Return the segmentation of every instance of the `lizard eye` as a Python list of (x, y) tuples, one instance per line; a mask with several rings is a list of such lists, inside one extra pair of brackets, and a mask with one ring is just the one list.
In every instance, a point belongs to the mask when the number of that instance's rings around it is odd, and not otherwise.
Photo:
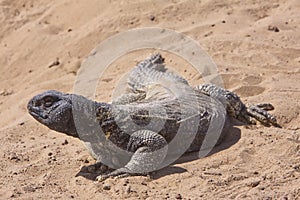
[(47, 107), (51, 107), (53, 105), (54, 101), (54, 99), (52, 97), (48, 96), (43, 99), (44, 101), (44, 106)]

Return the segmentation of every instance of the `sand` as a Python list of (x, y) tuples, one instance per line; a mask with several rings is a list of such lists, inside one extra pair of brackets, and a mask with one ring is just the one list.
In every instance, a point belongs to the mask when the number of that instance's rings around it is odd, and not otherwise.
[[(215, 0), (190, 1), (186, 0), (154, 1), (140, 1), (54, 0), (0, 0), (0, 7), (0, 136), (1, 140), (0, 153), (0, 199), (193, 199), (300, 199), (300, 117), (299, 112), (300, 100), (300, 4), (299, 0), (240, 1), (236, 0), (221, 1)], [(109, 179), (102, 183), (95, 182), (79, 173), (82, 167), (95, 163), (80, 140), (49, 130), (34, 120), (26, 112), (26, 104), (31, 97), (44, 90), (53, 89), (72, 93), (78, 71), (82, 62), (97, 45), (109, 37), (130, 29), (144, 27), (159, 27), (173, 29), (196, 40), (217, 64), (219, 73), (222, 77), (226, 88), (236, 92), (247, 103), (270, 102), (275, 106), (274, 114), (283, 128), (257, 126), (234, 126), (221, 146), (212, 154), (202, 159), (190, 160), (172, 165), (157, 172), (152, 180), (146, 177), (132, 177), (120, 179)], [(134, 54), (128, 54), (117, 60), (100, 80), (96, 100), (101, 101), (109, 101), (118, 80), (125, 72), (129, 71), (138, 60), (149, 55), (150, 51), (141, 51)], [(175, 56), (165, 59), (194, 85), (204, 82), (182, 59)], [(59, 63), (52, 65), (58, 59)]]

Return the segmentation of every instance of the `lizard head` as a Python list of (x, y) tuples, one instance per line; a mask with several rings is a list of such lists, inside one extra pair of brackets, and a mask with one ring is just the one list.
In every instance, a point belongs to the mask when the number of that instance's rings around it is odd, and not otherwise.
[(44, 92), (33, 97), (28, 103), (27, 107), (29, 114), (35, 118), (38, 121), (49, 128), (56, 131), (64, 133), (71, 136), (78, 137), (78, 135), (74, 123), (72, 112), (72, 104), (71, 95), (52, 90)]

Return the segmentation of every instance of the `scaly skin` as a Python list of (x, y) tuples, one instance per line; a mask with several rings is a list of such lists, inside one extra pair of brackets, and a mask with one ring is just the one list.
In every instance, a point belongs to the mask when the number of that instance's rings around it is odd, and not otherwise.
[[(216, 123), (214, 131), (221, 130), (220, 135), (209, 143), (208, 149), (220, 143), (229, 125), (228, 116), (249, 124), (253, 123), (252, 116), (267, 125), (277, 125), (275, 117), (266, 112), (269, 103), (264, 106), (246, 107), (237, 95), (229, 91), (210, 84), (192, 88), (185, 79), (175, 74), (166, 71), (162, 58), (159, 54), (155, 54), (137, 65), (133, 70), (128, 81), (130, 92), (121, 96), (111, 104), (92, 101), (79, 95), (63, 93), (51, 90), (35, 96), (28, 102), (28, 111), (36, 120), (53, 130), (78, 138), (86, 143), (87, 147), (91, 154), (97, 161), (109, 166), (111, 170), (105, 171), (96, 179), (101, 181), (113, 176), (124, 176), (136, 174), (144, 174), (159, 169), (180, 156), (183, 152), (199, 151), (206, 135), (214, 135), (209, 130), (211, 124)], [(223, 123), (219, 123), (219, 118), (223, 119)], [(217, 125), (225, 123), (222, 127)]]
[[(180, 107), (177, 101), (172, 99), (163, 100), (159, 102), (141, 102), (137, 104), (119, 105), (115, 104), (99, 103), (89, 100), (81, 96), (73, 94), (67, 94), (56, 91), (47, 91), (34, 97), (28, 104), (29, 113), (37, 120), (51, 129), (83, 140), (86, 144), (92, 156), (100, 162), (108, 163), (117, 169), (108, 176), (114, 176), (126, 173), (129, 174), (145, 174), (141, 172), (147, 168), (147, 172), (152, 171), (160, 165), (164, 160), (168, 153), (167, 145), (175, 136), (179, 128), (182, 123), (198, 127), (196, 136), (188, 130), (188, 125), (185, 130), (187, 134), (181, 136), (181, 140), (190, 141), (186, 147), (185, 143), (176, 145), (177, 149), (170, 150), (169, 154), (177, 150), (179, 154), (181, 149), (187, 152), (198, 151), (209, 126), (211, 115), (213, 112), (209, 104), (202, 106), (198, 116), (199, 122), (193, 118), (181, 122), (180, 113)], [(129, 152), (133, 153), (131, 160), (123, 159), (126, 155), (116, 153), (116, 149), (107, 144), (107, 139), (120, 148)], [(214, 101), (208, 96), (198, 93), (199, 101)], [(150, 152), (161, 149), (160, 155), (146, 156), (142, 154), (145, 152)], [(152, 121), (153, 125), (144, 130), (144, 127)], [(130, 123), (134, 123), (138, 126), (125, 126)], [(79, 122), (75, 127), (74, 116)], [(144, 163), (150, 160), (156, 160), (154, 163)], [(81, 114), (74, 115), (74, 111)], [(153, 113), (147, 113), (149, 109)], [(101, 179), (106, 176), (102, 175)]]

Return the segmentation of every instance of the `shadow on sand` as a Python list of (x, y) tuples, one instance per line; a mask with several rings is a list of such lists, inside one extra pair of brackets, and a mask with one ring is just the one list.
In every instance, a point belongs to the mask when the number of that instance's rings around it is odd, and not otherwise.
[[(173, 165), (168, 166), (156, 172), (151, 175), (151, 178), (156, 179), (158, 179), (165, 176), (176, 173), (182, 173), (188, 171), (185, 169), (177, 166), (173, 166), (174, 164), (178, 164), (185, 163), (200, 159), (199, 156), (199, 152), (191, 152), (193, 153), (189, 153), (182, 155), (178, 160), (173, 163)], [(241, 136), (241, 130), (235, 127), (230, 127), (227, 134), (226, 135), (221, 143), (212, 149), (205, 157), (208, 157), (214, 154), (229, 148), (238, 142)]]
[[(173, 165), (176, 164), (185, 163), (200, 159), (199, 156), (199, 152), (194, 152), (190, 153), (187, 153), (182, 156), (175, 162), (172, 165), (168, 166), (150, 174), (151, 179), (158, 179), (165, 176), (172, 174), (177, 174), (186, 172), (187, 170), (181, 167), (175, 166)], [(224, 150), (230, 148), (230, 147), (238, 142), (241, 136), (241, 130), (235, 127), (229, 127), (228, 132), (222, 142), (211, 150), (206, 156), (207, 157)], [(95, 180), (97, 176), (101, 174), (102, 173), (97, 172), (96, 168), (99, 168), (98, 163), (90, 165), (86, 166), (83, 166), (76, 176), (81, 176), (86, 178), (90, 180)]]

